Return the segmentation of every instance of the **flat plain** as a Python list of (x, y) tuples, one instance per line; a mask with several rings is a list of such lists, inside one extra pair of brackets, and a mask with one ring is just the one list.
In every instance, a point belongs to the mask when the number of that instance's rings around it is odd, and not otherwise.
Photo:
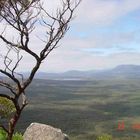
[[(23, 132), (28, 125), (33, 122), (38, 122), (47, 124), (62, 129), (65, 133), (69, 135), (71, 140), (95, 140), (97, 136), (99, 136), (105, 133), (113, 136), (113, 140), (136, 140), (140, 139), (140, 128), (135, 129), (131, 126), (135, 124), (139, 125), (140, 123), (140, 79), (127, 79), (119, 77), (115, 79), (85, 80), (35, 80), (26, 92), (28, 93), (28, 97), (29, 105), (25, 110), (18, 124), (17, 129)], [(118, 123), (122, 121), (125, 125), (124, 130), (118, 130)]]

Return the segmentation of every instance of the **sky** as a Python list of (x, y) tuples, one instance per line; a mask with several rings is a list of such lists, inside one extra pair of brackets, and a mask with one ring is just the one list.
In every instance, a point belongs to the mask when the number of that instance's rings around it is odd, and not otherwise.
[[(53, 51), (45, 61), (43, 61), (40, 71), (47, 72), (62, 72), (72, 70), (82, 70), (82, 71), (98, 69), (109, 69), (114, 67), (118, 65), (127, 64), (133, 64), (140, 65), (140, 0), (133, 0), (135, 1), (129, 0), (83, 0), (75, 12), (75, 17), (71, 23), (70, 28), (66, 35), (60, 43), (58, 48)], [(33, 60), (29, 56), (25, 55), (25, 58), (19, 68), (19, 71), (27, 71), (32, 68)], [(59, 6), (60, 0), (42, 0), (45, 4), (45, 8), (55, 11), (55, 7)], [(40, 45), (33, 36), (33, 41), (31, 44), (37, 52)], [(40, 35), (43, 34), (43, 29), (39, 28), (36, 33)], [(10, 29), (9, 36), (13, 35), (12, 34), (12, 29)], [(0, 28), (2, 28), (1, 24)]]

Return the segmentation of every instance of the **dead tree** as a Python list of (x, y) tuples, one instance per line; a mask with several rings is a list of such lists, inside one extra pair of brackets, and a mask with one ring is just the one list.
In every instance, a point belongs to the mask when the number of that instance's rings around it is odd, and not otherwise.
[[(8, 134), (8, 140), (11, 140), (17, 123), (23, 110), (27, 104), (26, 93), (26, 89), (31, 83), (36, 73), (39, 69), (42, 63), (50, 53), (54, 49), (58, 46), (59, 41), (62, 39), (69, 28), (69, 24), (73, 16), (73, 13), (79, 4), (81, 0), (61, 0), (61, 8), (56, 9), (56, 14), (51, 14), (44, 8), (42, 3), (38, 0), (29, 0), (31, 1), (23, 0), (4, 0), (6, 1), (0, 0), (0, 13), (1, 25), (5, 26), (1, 32), (0, 37), (0, 42), (1, 44), (0, 49), (2, 50), (6, 48), (7, 50), (6, 54), (0, 54), (0, 59), (3, 60), (3, 64), (2, 69), (0, 66), (0, 73), (7, 77), (9, 80), (4, 79), (0, 78), (0, 86), (5, 88), (9, 90), (11, 94), (6, 94), (0, 93), (0, 97), (3, 97), (13, 102), (16, 110), (14, 114), (11, 117), (9, 121), (7, 126), (1, 125), (1, 126)], [(41, 51), (36, 53), (30, 46), (32, 36), (36, 26), (42, 26), (44, 29), (45, 36), (42, 40), (42, 37), (37, 37), (42, 41), (45, 46), (37, 46), (43, 49), (39, 50)], [(26, 53), (31, 56), (35, 61), (35, 65), (31, 69), (29, 76), (25, 79), (23, 74), (17, 72), (18, 66), (23, 65), (22, 59), (26, 56), (23, 55)], [(6, 36), (10, 27), (16, 32), (16, 36), (13, 35), (13, 39)], [(14, 56), (14, 60), (10, 55), (11, 51)], [(22, 98), (22, 103), (21, 101)]]

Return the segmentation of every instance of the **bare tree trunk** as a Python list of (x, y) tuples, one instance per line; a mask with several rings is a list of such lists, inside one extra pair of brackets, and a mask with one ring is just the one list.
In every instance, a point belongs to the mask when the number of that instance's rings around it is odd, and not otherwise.
[(12, 140), (13, 132), (14, 134), (15, 127), (19, 119), (21, 114), (21, 110), (17, 110), (19, 111), (16, 111), (15, 116), (14, 114), (13, 119), (12, 117), (9, 123), (8, 134), (8, 140)]
[(10, 130), (9, 129), (7, 140), (12, 140), (13, 132)]
[(12, 137), (14, 132), (15, 126), (13, 124), (13, 120), (11, 119), (9, 123), (8, 133), (8, 137), (7, 140), (12, 140)]

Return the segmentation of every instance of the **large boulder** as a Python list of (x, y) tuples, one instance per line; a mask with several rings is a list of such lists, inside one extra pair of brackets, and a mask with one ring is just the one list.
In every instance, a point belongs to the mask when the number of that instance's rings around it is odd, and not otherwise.
[(24, 140), (69, 140), (67, 135), (63, 133), (62, 132), (60, 129), (56, 128), (53, 127), (48, 125), (37, 123), (32, 123), (26, 130), (23, 136)]

